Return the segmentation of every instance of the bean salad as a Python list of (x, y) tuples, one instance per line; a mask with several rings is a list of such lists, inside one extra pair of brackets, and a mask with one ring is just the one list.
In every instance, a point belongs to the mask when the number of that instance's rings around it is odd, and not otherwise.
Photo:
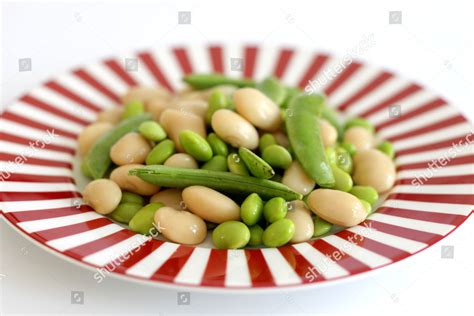
[(279, 247), (289, 243), (298, 243), (331, 233), (335, 227), (351, 227), (364, 221), (374, 210), (380, 194), (392, 189), (396, 178), (395, 151), (391, 142), (377, 140), (374, 127), (365, 119), (356, 117), (342, 121), (342, 115), (329, 106), (323, 94), (306, 94), (297, 88), (287, 86), (272, 76), (260, 82), (246, 79), (237, 79), (217, 74), (194, 74), (183, 77), (187, 87), (173, 94), (161, 87), (132, 87), (122, 98), (123, 106), (110, 108), (100, 113), (96, 121), (85, 128), (78, 137), (78, 152), (81, 157), (81, 171), (90, 181), (83, 191), (83, 198), (95, 211), (129, 227), (132, 231), (147, 235), (158, 233), (171, 242), (189, 245), (201, 244), (209, 233), (216, 249), (234, 249), (248, 247)]

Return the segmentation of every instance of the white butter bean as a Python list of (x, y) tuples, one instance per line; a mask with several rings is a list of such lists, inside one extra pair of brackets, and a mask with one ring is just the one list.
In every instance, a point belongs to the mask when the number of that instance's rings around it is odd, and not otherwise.
[(135, 132), (130, 132), (132, 133), (128, 133), (118, 140), (111, 148), (110, 152), (110, 156), (113, 162), (118, 165), (135, 164), (141, 164), (145, 162), (146, 158), (150, 151), (151, 147), (148, 141), (140, 134)]
[(275, 131), (280, 127), (282, 120), (279, 107), (269, 98), (264, 94), (258, 90), (253, 88), (242, 88), (234, 91), (233, 98), (237, 112), (250, 122), (255, 126), (265, 131)]
[(240, 220), (240, 207), (233, 200), (221, 193), (212, 189), (202, 186), (191, 186), (184, 189), (182, 193), (183, 200), (186, 206), (191, 212), (208, 221), (219, 224), (231, 220)]
[(225, 141), (235, 147), (245, 147), (252, 150), (258, 147), (259, 136), (257, 131), (254, 126), (238, 114), (230, 110), (222, 109), (215, 112), (212, 117), (211, 125), (216, 134)]
[(295, 191), (305, 195), (313, 190), (315, 183), (306, 173), (298, 161), (294, 160), (291, 164), (285, 171), (282, 179), (282, 183)]
[(198, 216), (187, 211), (179, 211), (171, 207), (164, 206), (158, 209), (154, 216), (154, 221), (161, 234), (171, 241), (182, 244), (193, 245), (201, 243), (206, 238), (207, 232), (207, 228), (205, 222)]
[(119, 204), (122, 196), (122, 192), (119, 186), (113, 181), (106, 179), (99, 179), (88, 183), (83, 192), (83, 198), (84, 202), (92, 207), (97, 213), (104, 214), (108, 214), (112, 212)]
[(387, 191), (394, 185), (396, 178), (396, 168), (392, 160), (387, 155), (376, 149), (371, 149), (357, 152), (353, 160), (354, 166), (353, 178), (356, 184), (373, 187), (379, 194)]

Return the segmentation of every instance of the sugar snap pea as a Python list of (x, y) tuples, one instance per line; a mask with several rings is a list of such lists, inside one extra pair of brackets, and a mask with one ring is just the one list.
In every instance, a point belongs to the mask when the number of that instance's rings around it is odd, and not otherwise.
[(94, 179), (103, 178), (108, 169), (111, 164), (110, 151), (111, 147), (123, 136), (129, 132), (136, 131), (142, 122), (151, 120), (151, 114), (147, 113), (131, 117), (122, 121), (114, 128), (99, 138), (95, 144), (93, 145), (86, 158), (86, 164), (91, 175)]
[(302, 195), (292, 190), (286, 186), (278, 182), (230, 173), (216, 171), (197, 169), (190, 169), (171, 167), (160, 165), (152, 165), (130, 170), (129, 174), (137, 176), (143, 180), (150, 183), (166, 187), (183, 188), (193, 185), (201, 185), (223, 192), (245, 195), (256, 193), (262, 198), (267, 199), (280, 196), (288, 201), (301, 199)]
[(274, 102), (279, 106), (281, 106), (285, 100), (287, 95), (287, 91), (285, 87), (279, 80), (274, 77), (270, 77), (257, 84), (256, 88), (262, 92)]
[(310, 178), (314, 180), (320, 187), (332, 187), (336, 183), (329, 163), (325, 153), (325, 149), (321, 138), (320, 129), (318, 122), (324, 103), (323, 97), (319, 95), (301, 95), (294, 98), (290, 103), (286, 120), (287, 131), (291, 145), (298, 160)]
[(264, 179), (268, 179), (272, 178), (275, 174), (273, 168), (265, 161), (257, 155), (250, 150), (244, 147), (239, 147), (239, 156), (241, 157), (251, 174), (258, 178)]
[(253, 80), (245, 79), (240, 79), (232, 78), (219, 74), (192, 74), (184, 77), (184, 81), (194, 88), (199, 90), (206, 89), (221, 85), (233, 85), (239, 87), (251, 87), (255, 86), (255, 82)]

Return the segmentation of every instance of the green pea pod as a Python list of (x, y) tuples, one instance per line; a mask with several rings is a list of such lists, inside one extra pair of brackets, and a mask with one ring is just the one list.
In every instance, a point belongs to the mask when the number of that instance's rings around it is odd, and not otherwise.
[(194, 88), (199, 90), (206, 89), (221, 85), (233, 85), (239, 87), (254, 87), (256, 83), (252, 80), (246, 79), (238, 79), (232, 78), (219, 74), (192, 74), (184, 77), (184, 81)]
[(222, 172), (226, 172), (227, 170), (227, 161), (225, 157), (221, 156), (215, 156), (201, 166), (201, 169), (208, 170), (218, 171)]
[(147, 235), (152, 233), (154, 229), (154, 216), (156, 212), (159, 208), (163, 207), (163, 203), (150, 203), (139, 210), (131, 219), (129, 223), (129, 226), (132, 231)]
[(249, 172), (243, 161), (237, 153), (232, 153), (227, 156), (227, 164), (228, 170), (232, 173), (240, 175), (248, 176)]
[(266, 162), (264, 160), (248, 149), (244, 147), (239, 147), (239, 155), (242, 159), (252, 175), (258, 178), (265, 179), (269, 179), (273, 177), (275, 173), (272, 167)]
[(151, 120), (151, 114), (147, 113), (128, 118), (119, 123), (116, 127), (109, 131), (99, 138), (95, 144), (94, 144), (86, 157), (86, 164), (91, 176), (95, 179), (103, 178), (111, 164), (110, 151), (111, 147), (121, 138), (128, 133), (137, 130), (141, 123)]
[(274, 77), (270, 77), (257, 84), (256, 88), (262, 92), (274, 102), (279, 106), (281, 106), (285, 100), (287, 95), (287, 91), (285, 87), (279, 80)]
[(214, 189), (218, 191), (232, 194), (247, 195), (253, 193), (257, 193), (261, 198), (268, 199), (279, 196), (289, 201), (302, 199), (302, 195), (292, 190), (287, 186), (280, 183), (268, 180), (225, 172), (197, 169), (191, 169), (163, 166), (165, 165), (151, 165), (140, 168), (129, 170), (129, 175), (135, 175), (147, 182), (165, 187), (182, 188), (194, 185), (202, 185)]
[(309, 177), (315, 181), (319, 186), (331, 188), (335, 185), (335, 180), (329, 163), (325, 153), (325, 149), (321, 138), (321, 134), (318, 119), (324, 106), (324, 100), (322, 96), (318, 95), (300, 95), (292, 100), (289, 106), (286, 124), (288, 134), (291, 145), (298, 160)]

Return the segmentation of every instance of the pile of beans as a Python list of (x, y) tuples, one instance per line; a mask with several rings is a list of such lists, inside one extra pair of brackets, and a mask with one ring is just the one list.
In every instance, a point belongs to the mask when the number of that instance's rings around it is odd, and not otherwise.
[(272, 76), (260, 82), (230, 78), (220, 75), (195, 74), (183, 78), (188, 87), (174, 94), (158, 87), (134, 87), (122, 97), (123, 106), (108, 109), (99, 114), (96, 122), (86, 127), (78, 137), (78, 151), (82, 158), (81, 171), (93, 180), (88, 183), (83, 192), (84, 201), (99, 213), (127, 226), (133, 231), (147, 235), (158, 232), (172, 242), (191, 245), (202, 243), (210, 230), (215, 247), (223, 249), (232, 249), (253, 246), (278, 247), (288, 243), (297, 243), (330, 233), (334, 225), (348, 227), (361, 223), (372, 212), (380, 194), (389, 191), (395, 182), (394, 149), (389, 141), (377, 142), (373, 126), (362, 118), (352, 118), (342, 124), (337, 113), (325, 104), (325, 98), (320, 95), (305, 95), (298, 89), (286, 86)]

